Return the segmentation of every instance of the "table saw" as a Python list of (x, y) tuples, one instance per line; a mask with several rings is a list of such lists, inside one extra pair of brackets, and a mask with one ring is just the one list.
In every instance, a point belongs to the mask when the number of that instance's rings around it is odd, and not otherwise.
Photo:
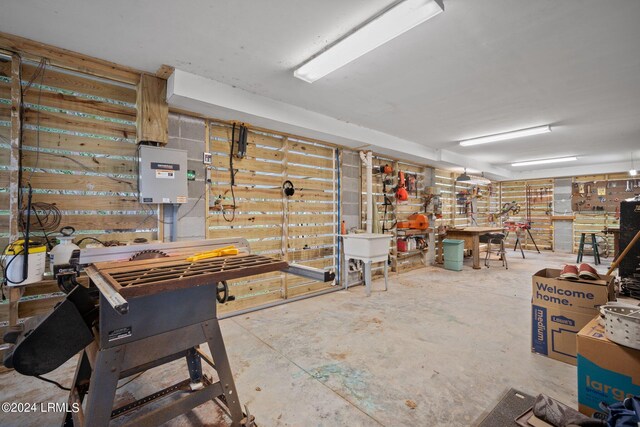
[[(332, 281), (335, 276), (332, 272), (289, 264), (277, 259), (251, 254), (248, 241), (238, 238), (152, 244), (78, 250), (71, 256), (71, 264), (58, 269), (59, 285), (69, 294), (54, 310), (42, 319), (32, 319), (24, 324), (23, 331), (10, 331), (4, 340), (15, 344), (5, 357), (5, 365), (25, 375), (39, 376), (52, 371), (80, 352), (68, 402), (70, 407), (81, 407), (80, 411), (66, 413), (63, 426), (107, 426), (112, 419), (127, 415), (126, 425), (145, 426), (159, 425), (210, 400), (216, 402), (230, 417), (232, 426), (254, 426), (253, 417), (241, 407), (217, 318), (216, 303), (232, 300), (226, 281), (276, 271), (282, 271), (324, 281)], [(129, 404), (113, 407), (119, 380), (182, 358), (186, 361), (188, 376), (185, 380)], [(239, 254), (192, 261), (186, 261), (191, 255), (229, 246), (237, 247)], [(89, 288), (78, 285), (75, 278), (82, 268), (89, 278)], [(217, 381), (202, 370), (202, 361), (217, 373)], [(155, 401), (154, 409), (145, 411), (140, 408)], [(211, 359), (200, 347), (207, 344), (211, 353)], [(170, 395), (177, 398), (160, 400)]]

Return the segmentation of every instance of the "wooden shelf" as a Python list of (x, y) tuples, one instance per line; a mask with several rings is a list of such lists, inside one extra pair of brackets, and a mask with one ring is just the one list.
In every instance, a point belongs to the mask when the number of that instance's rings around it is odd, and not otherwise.
[(416, 255), (421, 254), (428, 252), (428, 248), (424, 248), (426, 249), (419, 249), (403, 252), (397, 252), (397, 257), (402, 258)]
[(403, 229), (397, 230), (398, 237), (399, 236), (408, 236), (423, 235), (427, 235), (434, 230), (430, 228), (425, 230), (411, 229)]

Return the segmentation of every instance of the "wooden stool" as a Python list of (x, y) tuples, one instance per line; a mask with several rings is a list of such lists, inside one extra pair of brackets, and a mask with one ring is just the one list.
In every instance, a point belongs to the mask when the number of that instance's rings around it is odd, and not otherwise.
[[(600, 257), (595, 233), (581, 233), (581, 235), (576, 263), (581, 263), (583, 258), (584, 247), (585, 243), (591, 245), (593, 250), (594, 259), (594, 263), (599, 266), (600, 262)], [(585, 238), (586, 234), (591, 234), (591, 242), (585, 242)]]

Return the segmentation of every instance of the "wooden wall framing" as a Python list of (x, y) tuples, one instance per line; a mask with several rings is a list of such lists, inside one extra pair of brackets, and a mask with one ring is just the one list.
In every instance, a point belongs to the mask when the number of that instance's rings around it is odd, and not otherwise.
[[(627, 173), (618, 173), (616, 174), (605, 174), (574, 177), (572, 181), (572, 208), (574, 212), (573, 233), (573, 251), (577, 253), (579, 244), (581, 233), (595, 233), (598, 240), (607, 245), (609, 249), (609, 256), (613, 256), (613, 234), (602, 234), (605, 227), (620, 227), (619, 212), (619, 203), (626, 198), (630, 198), (634, 195), (640, 193), (640, 190), (634, 187), (633, 191), (626, 192), (626, 181), (640, 182), (640, 180), (631, 179)], [(581, 186), (591, 185), (594, 192), (589, 199), (575, 197)], [(590, 210), (591, 206), (587, 207), (586, 204), (578, 208), (575, 203), (582, 199), (596, 206), (603, 206), (604, 210)], [(597, 188), (604, 188), (606, 202), (598, 203)], [(591, 250), (589, 245), (586, 250)]]
[[(338, 221), (337, 215), (336, 148), (272, 131), (249, 129), (247, 155), (244, 159), (234, 159), (235, 183), (233, 193), (236, 203), (235, 218), (232, 212), (233, 199), (230, 184), (229, 159), (232, 124), (213, 120), (209, 124), (209, 151), (213, 156), (209, 194), (210, 210), (207, 217), (207, 238), (215, 238), (244, 236), (249, 240), (252, 252), (282, 259), (317, 268), (336, 270)], [(238, 310), (328, 289), (331, 285), (281, 273), (271, 273), (229, 283), (236, 300), (221, 307), (222, 312)], [(292, 180), (296, 190), (292, 197), (284, 197), (282, 187), (284, 180)], [(216, 198), (225, 206), (224, 212), (216, 209)]]
[[(519, 204), (521, 208), (519, 214), (510, 214), (509, 221), (526, 222), (528, 208), (531, 215), (531, 234), (540, 250), (553, 250), (553, 223), (552, 219), (553, 207), (554, 179), (537, 179), (522, 181), (504, 181), (500, 183), (500, 206), (506, 203), (515, 202)], [(524, 232), (524, 241), (521, 240), (524, 249), (535, 250), (535, 246), (528, 234)], [(516, 233), (511, 232), (506, 241), (507, 245), (515, 246)]]
[[(105, 240), (131, 240), (135, 237), (156, 238), (157, 223), (155, 209), (142, 206), (137, 202), (136, 142), (137, 98), (136, 86), (143, 72), (8, 34), (0, 33), (0, 56), (0, 78), (0, 206), (11, 206), (10, 210), (0, 209), (0, 242), (2, 247), (19, 236), (17, 221), (19, 209), (16, 196), (19, 186), (30, 182), (34, 190), (33, 201), (51, 203), (63, 212), (62, 225), (75, 226), (78, 237), (95, 237)], [(47, 312), (61, 297), (53, 280), (35, 285), (9, 288), (9, 303), (0, 303), (0, 337), (8, 323), (15, 324), (21, 319)], [(38, 66), (43, 57), (46, 62), (44, 73), (38, 71)], [(18, 183), (18, 165), (23, 166), (22, 183)], [(24, 108), (20, 109), (21, 92)]]
[[(456, 182), (458, 173), (440, 169), (435, 169), (435, 186), (439, 189), (442, 203), (442, 218), (436, 221), (437, 226), (463, 227), (473, 225), (484, 226), (489, 225), (489, 214), (495, 211), (499, 196), (499, 188), (498, 183), (482, 184), (477, 184), (462, 182)], [(468, 205), (465, 211), (465, 202), (472, 202), (472, 198), (475, 206), (475, 212)], [(472, 196), (476, 188), (476, 197)], [(473, 223), (472, 214), (475, 218), (475, 224)], [(469, 195), (463, 195), (466, 191)]]

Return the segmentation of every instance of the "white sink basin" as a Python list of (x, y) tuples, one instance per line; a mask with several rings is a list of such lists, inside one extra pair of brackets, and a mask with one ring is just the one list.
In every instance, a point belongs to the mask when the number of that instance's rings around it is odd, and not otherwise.
[(390, 242), (393, 236), (389, 234), (362, 233), (360, 234), (352, 234), (342, 235), (344, 248), (344, 253), (346, 258), (359, 259), (365, 262), (378, 262), (387, 260), (390, 248)]

